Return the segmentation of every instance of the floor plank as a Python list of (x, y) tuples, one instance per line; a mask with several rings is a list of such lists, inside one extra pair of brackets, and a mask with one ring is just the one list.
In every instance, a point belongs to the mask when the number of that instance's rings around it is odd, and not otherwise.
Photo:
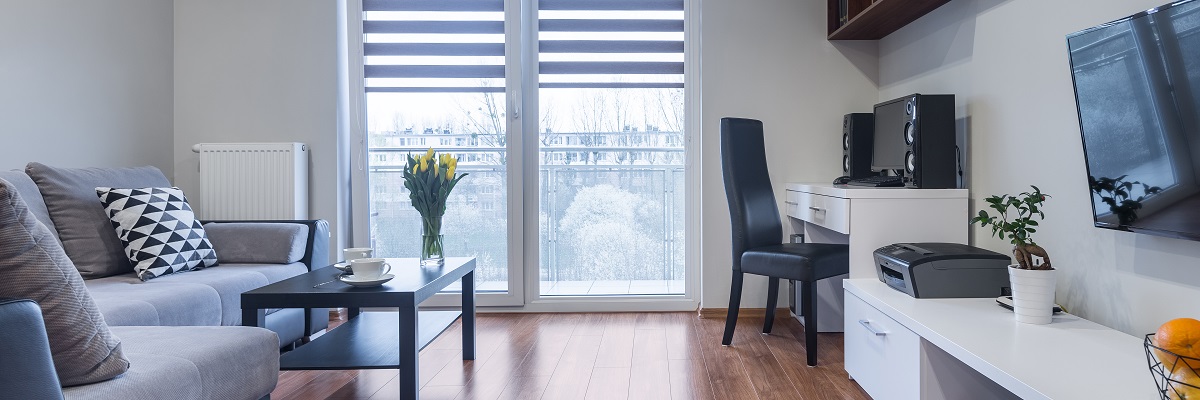
[(671, 398), (671, 380), (667, 350), (667, 341), (665, 329), (637, 329), (635, 333), (632, 360), (632, 364), (628, 386), (629, 399), (641, 399), (654, 400)]
[[(740, 319), (732, 347), (719, 345), (725, 322), (721, 319), (699, 319), (695, 313), (572, 313), (563, 314), (479, 314), (476, 361), (461, 360), (461, 325), (457, 323), (420, 353), (421, 399), (495, 400), (504, 399), (702, 399), (837, 399), (866, 400), (870, 398), (845, 374), (841, 334), (819, 334), (819, 366), (812, 368), (806, 367), (802, 325), (788, 315), (777, 316), (773, 334), (761, 335), (762, 317)], [(272, 398), (277, 400), (320, 399), (357, 400), (385, 400), (399, 398), (397, 370), (363, 370), (359, 371), (282, 371)]]
[[(742, 364), (739, 352), (740, 348), (736, 346), (725, 347), (720, 344), (720, 338), (723, 334), (724, 321), (709, 319), (700, 319), (699, 323), (702, 333), (699, 347), (708, 372), (708, 376), (715, 396), (721, 399), (759, 399), (759, 395)], [(741, 322), (745, 323), (752, 320), (748, 319)]]
[(594, 367), (590, 373), (590, 379), (588, 380), (586, 393), (584, 397), (585, 400), (623, 400), (629, 398), (630, 380), (630, 368), (626, 367)]
[[(751, 321), (741, 321), (736, 328), (732, 345), (727, 349), (734, 349), (740, 358), (742, 366), (754, 386), (756, 392), (761, 400), (774, 400), (803, 398), (798, 392), (785, 372), (780, 362), (768, 347), (761, 332), (762, 324), (750, 324)], [(782, 363), (791, 364), (802, 364), (804, 359), (785, 358)]]
[(602, 336), (582, 335), (572, 335), (568, 341), (559, 361), (555, 367), (542, 398), (550, 400), (561, 400), (580, 399), (584, 397), (598, 356)]

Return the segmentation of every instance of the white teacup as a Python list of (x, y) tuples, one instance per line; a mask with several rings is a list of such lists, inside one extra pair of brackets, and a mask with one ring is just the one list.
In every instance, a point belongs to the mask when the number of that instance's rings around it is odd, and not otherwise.
[(373, 280), (378, 279), (383, 275), (391, 271), (391, 266), (387, 263), (385, 259), (379, 258), (361, 258), (350, 261), (354, 277), (359, 280)]
[(347, 248), (343, 250), (343, 259), (348, 262), (354, 260), (358, 259), (371, 258), (373, 255), (373, 248)]

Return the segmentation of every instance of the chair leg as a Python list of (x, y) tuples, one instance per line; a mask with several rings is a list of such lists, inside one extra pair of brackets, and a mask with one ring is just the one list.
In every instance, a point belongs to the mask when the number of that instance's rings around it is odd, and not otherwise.
[(765, 319), (763, 329), (763, 334), (770, 334), (772, 330), (777, 304), (780, 278), (771, 277), (769, 278), (766, 309), (765, 312)]
[(801, 286), (803, 293), (803, 297), (801, 301), (804, 321), (805, 344), (807, 359), (807, 365), (810, 367), (815, 367), (817, 363), (817, 340), (816, 295), (815, 285), (813, 281), (802, 281)]
[(728, 308), (727, 319), (722, 341), (722, 345), (727, 346), (731, 344), (740, 306), (741, 293), (743, 282), (743, 273), (739, 271), (734, 271), (732, 277), (730, 297)]

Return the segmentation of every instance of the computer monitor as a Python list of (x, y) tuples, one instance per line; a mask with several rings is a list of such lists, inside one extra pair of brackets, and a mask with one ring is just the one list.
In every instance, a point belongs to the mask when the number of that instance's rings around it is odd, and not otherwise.
[(902, 98), (876, 105), (874, 109), (875, 122), (874, 129), (874, 138), (871, 167), (873, 171), (898, 170), (903, 170), (903, 165), (906, 149), (904, 140), (905, 126), (908, 119), (906, 112), (906, 98)]

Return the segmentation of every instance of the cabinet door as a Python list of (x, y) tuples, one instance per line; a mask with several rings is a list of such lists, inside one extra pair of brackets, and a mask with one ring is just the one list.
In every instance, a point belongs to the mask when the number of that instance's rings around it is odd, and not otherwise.
[(902, 399), (920, 399), (920, 337), (916, 334), (851, 293), (847, 292), (845, 296), (845, 368), (852, 378), (875, 400)]

